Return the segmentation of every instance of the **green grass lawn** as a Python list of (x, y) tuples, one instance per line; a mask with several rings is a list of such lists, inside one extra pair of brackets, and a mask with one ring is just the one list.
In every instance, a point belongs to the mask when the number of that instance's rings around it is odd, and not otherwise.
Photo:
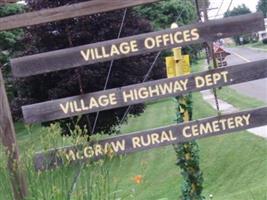
[(225, 87), (217, 91), (218, 95), (218, 97), (221, 99), (231, 104), (235, 107), (241, 109), (239, 110), (244, 110), (249, 108), (253, 109), (254, 108), (266, 106), (266, 103), (262, 101), (255, 99), (251, 97), (246, 96), (239, 93), (235, 90), (229, 87)]
[(243, 45), (229, 44), (225, 45), (230, 48), (233, 47), (244, 47), (253, 48), (261, 50), (267, 51), (267, 45), (260, 41), (257, 42), (251, 43), (250, 43)]
[[(139, 152), (126, 156), (114, 159), (103, 164), (99, 164), (83, 169), (72, 199), (78, 200), (83, 199), (89, 199), (89, 193), (98, 189), (102, 190), (111, 191), (115, 199), (128, 200), (128, 199), (141, 200), (170, 200), (179, 199), (182, 177), (179, 169), (175, 164), (176, 160), (175, 153), (172, 146), (168, 146), (143, 152)], [(203, 195), (207, 197), (209, 194), (213, 194), (215, 200), (267, 200), (267, 140), (261, 138), (253, 135), (243, 130), (242, 132), (199, 140), (201, 169), (203, 170), (205, 181)], [(31, 172), (28, 176), (30, 180), (31, 195), (33, 199), (66, 199), (67, 193), (70, 187), (76, 168), (71, 167), (61, 170), (61, 169), (39, 175)], [(125, 133), (152, 128), (160, 127), (166, 125), (175, 123), (175, 109), (176, 103), (171, 97), (157, 102), (148, 103), (145, 112), (136, 118), (132, 117), (121, 128), (121, 133)], [(44, 131), (37, 125), (32, 127), (30, 135), (22, 123), (16, 125), (18, 141), (22, 153), (27, 151), (32, 145), (34, 151), (42, 149), (40, 142), (47, 139), (41, 136)], [(198, 119), (216, 115), (216, 112), (204, 101), (198, 92), (193, 95), (194, 102), (193, 109), (194, 119)], [(223, 89), (219, 93), (240, 108), (250, 108), (260, 106), (260, 102), (244, 102), (238, 98), (235, 99), (236, 94)], [(0, 167), (0, 199), (9, 199), (5, 191), (7, 183), (5, 181), (3, 168)], [(51, 139), (52, 144), (60, 146), (69, 142), (56, 137)], [(133, 179), (135, 175), (140, 175), (144, 178), (142, 184), (136, 184)], [(97, 200), (105, 200), (104, 195), (100, 192), (92, 199)], [(86, 198), (82, 197), (84, 193), (88, 193)], [(96, 176), (99, 172), (102, 176)], [(199, 69), (200, 65), (194, 68)], [(4, 157), (0, 155), (0, 159)]]
[(267, 45), (265, 44), (262, 43), (264, 42), (257, 42), (255, 43), (250, 43), (243, 46), (247, 47), (256, 48), (260, 49), (267, 50)]

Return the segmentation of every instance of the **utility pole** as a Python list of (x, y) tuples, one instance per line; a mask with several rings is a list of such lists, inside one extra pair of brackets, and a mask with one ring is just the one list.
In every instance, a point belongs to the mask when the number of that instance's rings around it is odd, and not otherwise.
[(5, 85), (1, 69), (0, 67), (0, 138), (3, 145), (5, 149), (8, 160), (8, 166), (7, 166), (10, 174), (10, 178), (14, 195), (14, 199), (17, 200), (23, 200), (26, 198), (27, 192), (27, 188), (25, 178), (22, 172), (22, 168), (20, 167), (19, 152), (16, 140), (16, 136), (13, 122), (10, 109), (6, 92), (5, 87)]
[[(217, 68), (217, 63), (215, 55), (214, 50), (213, 42), (207, 42), (206, 45), (207, 65), (208, 64), (210, 70), (213, 65), (213, 68)], [(210, 21), (209, 20), (208, 14), (209, 0), (204, 0), (203, 7), (202, 11), (204, 16), (204, 22)], [(216, 106), (218, 112), (219, 114), (220, 109), (217, 96), (217, 91), (214, 87), (213, 92), (215, 98)], [(195, 0), (199, 15), (199, 19), (201, 20), (201, 14), (199, 6), (199, 0)]]

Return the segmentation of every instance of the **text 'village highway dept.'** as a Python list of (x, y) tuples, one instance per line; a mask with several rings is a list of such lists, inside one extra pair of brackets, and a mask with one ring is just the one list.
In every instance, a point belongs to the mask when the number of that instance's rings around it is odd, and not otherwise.
[(215, 86), (219, 82), (227, 83), (229, 81), (229, 72), (225, 70), (221, 72), (207, 74), (202, 76), (195, 76), (192, 80), (188, 78), (180, 79), (181, 80), (173, 79), (165, 79), (166, 81), (160, 83), (154, 82), (149, 83), (143, 86), (141, 83), (139, 87), (126, 87), (116, 90), (110, 90), (113, 92), (106, 92), (102, 95), (89, 95), (85, 98), (82, 97), (78, 100), (67, 101), (59, 104), (61, 111), (65, 114), (85, 112), (92, 111), (99, 109), (105, 109), (105, 107), (115, 107), (137, 103), (144, 102), (144, 101), (153, 100), (153, 98), (167, 96), (172, 96), (179, 95), (179, 93), (184, 92), (191, 89)]

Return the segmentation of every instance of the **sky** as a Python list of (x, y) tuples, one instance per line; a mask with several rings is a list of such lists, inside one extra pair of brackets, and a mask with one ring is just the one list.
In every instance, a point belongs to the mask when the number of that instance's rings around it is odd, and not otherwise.
[[(222, 6), (217, 17), (218, 18), (223, 17), (221, 15), (223, 15), (225, 11), (226, 12), (231, 1), (232, 0), (210, 0), (211, 4), (210, 8), (216, 8), (217, 6), (217, 9), (209, 11), (209, 16), (211, 19), (215, 16), (217, 15), (220, 5), (222, 4)], [(252, 12), (256, 12), (256, 7), (259, 0), (233, 0), (233, 2), (231, 6), (230, 10), (239, 5), (245, 4)], [(223, 2), (223, 4), (221, 3)]]

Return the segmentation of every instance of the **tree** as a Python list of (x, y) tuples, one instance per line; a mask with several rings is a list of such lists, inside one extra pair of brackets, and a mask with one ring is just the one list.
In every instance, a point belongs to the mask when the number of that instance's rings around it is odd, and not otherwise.
[[(164, 0), (166, 1), (161, 1), (157, 3), (137, 7), (137, 12), (143, 17), (151, 21), (154, 28), (158, 30), (163, 29), (168, 29), (173, 22), (175, 22), (180, 26), (181, 26), (193, 23), (197, 21), (197, 14), (195, 6), (193, 2), (194, 1), (172, 0)], [(194, 60), (198, 57), (198, 53), (201, 49), (201, 45), (192, 45), (185, 48), (183, 48), (183, 52), (189, 54), (190, 54), (191, 59)]]
[(151, 21), (154, 28), (159, 29), (163, 29), (170, 28), (170, 26), (173, 22), (177, 22), (180, 26), (184, 25), (189, 24), (196, 20), (196, 11), (194, 6), (191, 1), (173, 0), (167, 0), (165, 1), (161, 1), (157, 3), (148, 5), (140, 6), (137, 10), (140, 15)]
[[(24, 43), (28, 44), (26, 49), (21, 56), (28, 55), (60, 49), (108, 40), (117, 38), (118, 33), (125, 10), (119, 10), (117, 11), (53, 22), (27, 28)], [(20, 92), (20, 98), (26, 99), (30, 102), (39, 102), (66, 97), (92, 92), (103, 90), (108, 72), (109, 68), (110, 62), (105, 62), (83, 67), (76, 69), (57, 72), (21, 79), (17, 82), (17, 86)], [(118, 60), (115, 61), (112, 70), (107, 89), (119, 87), (142, 82), (142, 81), (154, 59), (155, 54), (149, 54)], [(115, 130), (125, 112), (126, 108), (119, 108), (113, 110), (101, 112), (99, 118), (96, 128), (96, 132), (113, 133)], [(128, 9), (126, 18), (121, 37), (153, 31), (148, 21), (140, 18), (133, 10)], [(41, 1), (29, 0), (27, 2), (29, 11), (60, 6), (71, 3), (82, 2), (75, 0), (45, 0)], [(79, 125), (83, 126), (87, 124), (87, 129), (93, 124), (96, 114), (84, 115), (79, 121)], [(157, 65), (149, 79), (157, 79), (163, 77), (163, 69)], [(137, 105), (131, 110), (131, 114), (137, 115), (144, 111), (144, 105)], [(72, 119), (60, 120), (63, 126), (72, 121)], [(77, 116), (74, 120), (76, 122)]]
[(243, 4), (241, 5), (240, 5), (236, 7), (235, 7), (231, 10), (228, 11), (224, 13), (224, 17), (236, 16), (246, 14), (251, 13), (250, 9), (244, 4)]
[[(16, 94), (16, 89), (14, 88), (13, 79), (11, 73), (9, 61), (10, 57), (14, 57), (17, 53), (23, 49), (23, 45), (21, 41), (23, 37), (23, 30), (21, 29), (14, 29), (16, 30), (4, 31), (0, 32), (0, 61), (1, 65), (0, 67), (2, 68), (5, 81), (6, 85), (7, 94), (10, 101), (13, 101), (14, 97), (18, 94)], [(23, 12), (24, 8), (24, 6), (19, 4), (6, 4), (8, 5), (4, 5), (0, 6), (0, 17), (5, 17), (11, 15), (17, 14)]]
[(267, 0), (259, 0), (258, 4), (257, 5), (257, 11), (259, 11), (263, 12), (265, 19), (267, 16)]
[[(224, 13), (224, 17), (238, 16), (239, 15), (247, 14), (251, 13), (250, 9), (244, 4), (238, 6), (233, 8), (233, 10), (228, 11)], [(236, 44), (240, 45), (242, 44), (249, 43), (252, 39), (252, 34), (245, 34), (247, 35), (234, 36), (233, 38)]]
[[(156, 4), (147, 5), (137, 8), (138, 13), (142, 16), (152, 21), (152, 23), (156, 29), (163, 29), (170, 28), (170, 25), (174, 22), (178, 23), (180, 27), (181, 26), (189, 24), (198, 21), (196, 11), (195, 4), (194, 6), (195, 1), (171, 0), (167, 0), (165, 1), (161, 1)], [(183, 177), (183, 183), (181, 188), (182, 194), (179, 199), (184, 200), (194, 199), (197, 200), (202, 200), (203, 180), (203, 176), (199, 164), (199, 150), (197, 142), (189, 142), (173, 146), (176, 153), (177, 159), (177, 164), (180, 168), (181, 174)], [(183, 107), (183, 110), (188, 110), (190, 114), (190, 120), (192, 120), (192, 104), (191, 95), (177, 97), (177, 123), (185, 122), (182, 115), (181, 106)], [(195, 59), (197, 53), (202, 49), (201, 45), (191, 45), (191, 46), (183, 48), (183, 54), (190, 54), (191, 58)], [(180, 100), (186, 98), (187, 105), (183, 105), (179, 104)], [(201, 2), (200, 8), (203, 8), (205, 5), (203, 0), (199, 2)]]

